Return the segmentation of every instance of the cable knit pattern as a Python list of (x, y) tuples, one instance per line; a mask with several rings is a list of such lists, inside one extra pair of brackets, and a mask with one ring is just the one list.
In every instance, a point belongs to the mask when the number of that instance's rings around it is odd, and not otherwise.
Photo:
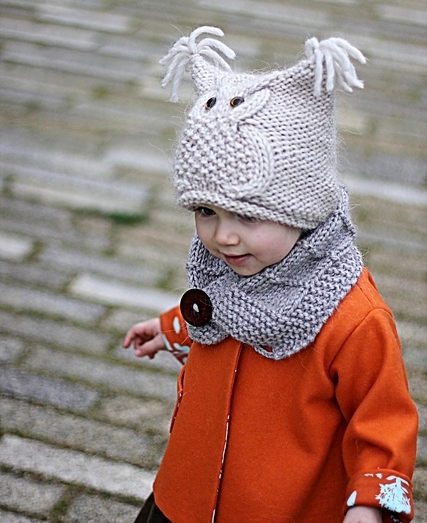
[(342, 300), (359, 278), (362, 270), (362, 258), (354, 243), (355, 230), (349, 217), (347, 192), (342, 187), (340, 204), (324, 223), (299, 240), (289, 255), (282, 261), (253, 276), (243, 277), (236, 274), (222, 261), (210, 254), (195, 235), (190, 251), (187, 267), (190, 286), (204, 290), (208, 295), (213, 305), (212, 319), (205, 325), (199, 328), (188, 325), (189, 336), (194, 340), (207, 345), (211, 345), (231, 336), (254, 347), (256, 351), (268, 358), (281, 359), (291, 356), (311, 343)]
[(173, 178), (179, 205), (191, 210), (202, 204), (216, 206), (254, 218), (273, 221), (308, 230), (316, 228), (335, 208), (339, 199), (339, 185), (337, 179), (337, 145), (334, 109), (334, 90), (336, 83), (349, 92), (354, 87), (362, 88), (363, 84), (357, 77), (350, 58), (365, 62), (363, 55), (346, 41), (338, 38), (332, 38), (318, 42), (314, 37), (306, 42), (306, 58), (288, 69), (272, 71), (264, 74), (240, 74), (232, 72), (222, 55), (229, 59), (234, 57), (233, 51), (213, 38), (204, 38), (198, 44), (196, 40), (204, 31), (222, 37), (222, 32), (216, 28), (204, 27), (196, 30), (188, 37), (182, 37), (160, 62), (169, 67), (162, 85), (172, 84), (171, 100), (176, 100), (179, 83), (186, 68), (191, 74), (197, 98), (190, 112), (176, 150)]

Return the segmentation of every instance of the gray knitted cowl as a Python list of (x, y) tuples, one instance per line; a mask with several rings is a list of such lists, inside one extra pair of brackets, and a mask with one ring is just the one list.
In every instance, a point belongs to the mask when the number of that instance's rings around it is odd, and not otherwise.
[(293, 355), (313, 342), (322, 327), (358, 279), (362, 270), (362, 256), (354, 244), (355, 230), (349, 215), (347, 192), (342, 188), (340, 203), (335, 211), (317, 228), (302, 236), (285, 259), (252, 276), (246, 277), (238, 275), (221, 260), (211, 255), (195, 234), (190, 250), (187, 266), (190, 287), (201, 289), (209, 296), (213, 307), (212, 316), (208, 323), (200, 327), (188, 326), (189, 337), (202, 344), (212, 345), (230, 336), (253, 347), (256, 351), (266, 357), (279, 360)]

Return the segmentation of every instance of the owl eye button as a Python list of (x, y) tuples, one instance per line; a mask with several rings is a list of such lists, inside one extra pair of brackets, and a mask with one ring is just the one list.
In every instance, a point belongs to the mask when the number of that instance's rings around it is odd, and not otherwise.
[(243, 97), (240, 97), (238, 96), (231, 99), (230, 102), (231, 107), (236, 107), (240, 105), (245, 101)]
[(190, 289), (181, 297), (180, 306), (181, 314), (186, 322), (193, 326), (198, 327), (205, 325), (211, 319), (212, 313), (212, 304), (208, 295), (203, 291), (199, 289)]
[(205, 104), (205, 108), (208, 110), (212, 108), (216, 103), (216, 97), (210, 97)]

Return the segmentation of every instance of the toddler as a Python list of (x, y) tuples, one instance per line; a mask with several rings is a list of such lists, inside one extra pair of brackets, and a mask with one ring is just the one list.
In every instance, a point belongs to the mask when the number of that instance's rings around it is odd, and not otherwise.
[(153, 492), (138, 515), (137, 522), (210, 523), (407, 523), (414, 517), (411, 478), (416, 457), (417, 413), (409, 391), (393, 315), (382, 299), (354, 243), (355, 231), (350, 218), (347, 192), (338, 180), (334, 90), (337, 85), (347, 91), (363, 86), (350, 59), (366, 62), (362, 54), (342, 38), (306, 41), (306, 57), (290, 68), (255, 74), (232, 73), (228, 61), (235, 53), (216, 38), (223, 35), (218, 28), (202, 27), (178, 40), (161, 62), (169, 67), (163, 85), (172, 84), (171, 100), (177, 100), (179, 83), (186, 69), (191, 75), (196, 97), (176, 149), (173, 179), (179, 205), (195, 213), (196, 233), (191, 244), (187, 266), (189, 287), (179, 306), (154, 319), (134, 325), (125, 336), (124, 348), (133, 347), (137, 356), (154, 357), (158, 350), (168, 350), (183, 363), (169, 441), (153, 486)]

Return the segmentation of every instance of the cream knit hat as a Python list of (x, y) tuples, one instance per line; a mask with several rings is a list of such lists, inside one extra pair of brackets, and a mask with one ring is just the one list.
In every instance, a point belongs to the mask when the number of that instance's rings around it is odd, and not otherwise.
[(333, 38), (321, 41), (311, 37), (305, 44), (306, 58), (290, 68), (261, 74), (241, 74), (232, 72), (225, 58), (234, 59), (235, 53), (218, 39), (208, 37), (197, 42), (198, 37), (204, 33), (223, 37), (221, 29), (210, 27), (199, 27), (188, 37), (181, 37), (159, 63), (168, 67), (162, 86), (172, 83), (171, 101), (176, 101), (180, 81), (186, 69), (191, 73), (197, 99), (190, 111), (176, 151), (173, 179), (180, 206), (192, 210), (201, 205), (213, 205), (249, 217), (277, 222), (308, 230), (322, 223), (337, 206), (340, 196), (339, 183), (337, 179), (337, 146), (334, 110), (334, 88), (336, 80), (346, 91), (352, 91), (352, 87), (364, 88), (349, 57), (363, 63), (367, 62), (360, 52), (343, 39)]

